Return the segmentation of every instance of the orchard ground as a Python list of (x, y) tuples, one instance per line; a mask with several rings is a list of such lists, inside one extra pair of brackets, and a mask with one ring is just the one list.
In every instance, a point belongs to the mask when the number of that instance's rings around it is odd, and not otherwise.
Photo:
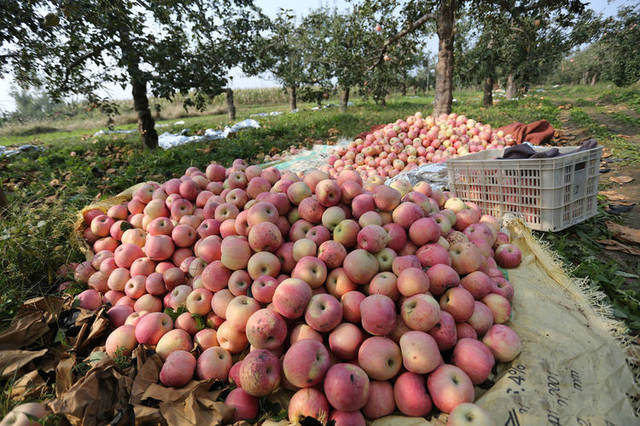
[[(160, 180), (179, 175), (189, 166), (204, 167), (213, 160), (228, 166), (235, 157), (259, 164), (262, 157), (293, 145), (301, 146), (353, 137), (375, 125), (390, 122), (416, 112), (430, 113), (433, 96), (392, 96), (384, 107), (356, 98), (346, 113), (340, 113), (337, 107), (311, 112), (312, 103), (299, 103), (300, 112), (288, 115), (285, 97), (270, 92), (267, 96), (246, 96), (246, 103), (237, 103), (237, 121), (259, 112), (282, 111), (280, 116), (258, 118), (263, 128), (240, 132), (231, 139), (186, 145), (165, 151), (159, 149), (153, 152), (144, 150), (137, 135), (109, 135), (97, 138), (91, 135), (102, 128), (99, 117), (89, 117), (0, 128), (0, 145), (38, 144), (46, 150), (0, 159), (0, 177), (10, 205), (0, 222), (0, 329), (6, 327), (23, 300), (30, 296), (54, 292), (61, 279), (55, 275), (59, 265), (83, 259), (81, 253), (72, 243), (70, 237), (77, 211), (94, 200), (116, 194), (134, 184), (146, 180)], [(577, 145), (586, 138), (595, 137), (607, 148), (610, 171), (601, 175), (600, 189), (615, 190), (631, 203), (640, 202), (640, 91), (637, 85), (623, 90), (607, 83), (594, 86), (573, 86), (533, 88), (528, 95), (508, 102), (497, 93), (495, 105), (489, 108), (481, 107), (481, 92), (472, 91), (454, 92), (453, 111), (496, 127), (516, 121), (525, 122), (546, 119), (560, 131), (562, 144)], [(609, 201), (601, 197), (598, 217), (559, 233), (539, 233), (560, 255), (576, 276), (589, 278), (593, 286), (605, 292), (616, 316), (625, 321), (634, 335), (640, 335), (640, 257), (606, 250), (598, 241), (613, 239), (605, 224), (608, 220), (640, 228), (640, 208), (636, 205), (630, 212), (618, 215), (608, 212)], [(210, 114), (184, 117), (174, 112), (171, 120), (159, 120), (170, 125), (156, 130), (175, 132), (187, 127), (194, 133), (210, 127), (220, 128), (230, 123), (224, 111), (214, 106), (209, 109)], [(622, 185), (611, 182), (608, 177), (627, 175), (636, 178), (630, 183)], [(116, 127), (124, 129), (136, 128), (130, 123)], [(185, 125), (173, 125), (179, 117)], [(333, 98), (324, 102), (339, 103)]]

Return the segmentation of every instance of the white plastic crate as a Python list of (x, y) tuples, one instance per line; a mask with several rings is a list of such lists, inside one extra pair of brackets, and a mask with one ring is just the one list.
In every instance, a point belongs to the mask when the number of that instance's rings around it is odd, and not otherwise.
[[(600, 160), (603, 148), (599, 146), (593, 149), (547, 159), (512, 159), (498, 160), (503, 154), (504, 150), (488, 150), (451, 159), (446, 162), (450, 189), (461, 199), (478, 204), (484, 214), (500, 217), (507, 213), (516, 213), (533, 229), (543, 231), (560, 231), (594, 216), (597, 212), (597, 197)], [(572, 152), (578, 147), (560, 147), (560, 153)], [(534, 150), (546, 150), (550, 147), (535, 147)]]

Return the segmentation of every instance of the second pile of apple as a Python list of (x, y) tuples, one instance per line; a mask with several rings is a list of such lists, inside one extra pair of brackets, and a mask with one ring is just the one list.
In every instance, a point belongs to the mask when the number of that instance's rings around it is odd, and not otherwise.
[[(81, 307), (94, 310), (106, 302), (114, 306), (107, 311), (116, 329), (107, 338), (106, 349), (110, 356), (128, 355), (139, 343), (153, 347), (164, 361), (159, 380), (166, 386), (181, 387), (194, 378), (227, 380), (237, 385), (224, 401), (235, 409), (235, 420), (256, 418), (259, 399), (282, 387), (296, 391), (288, 408), (291, 422), (308, 415), (325, 422), (333, 418), (337, 424), (358, 424), (399, 411), (407, 416), (427, 416), (434, 408), (450, 414), (450, 425), (468, 411), (486, 417), (478, 407), (467, 404), (474, 400), (474, 385), (488, 380), (495, 362), (510, 362), (520, 353), (520, 341), (514, 330), (503, 324), (510, 320), (513, 289), (497, 266), (512, 268), (520, 264), (521, 255), (492, 216), (483, 216), (478, 208), (420, 182), (413, 187), (403, 180), (386, 187), (378, 175), (363, 181), (357, 172), (343, 169), (334, 180), (318, 169), (301, 176), (248, 165), (237, 159), (229, 169), (212, 163), (204, 172), (190, 167), (182, 177), (159, 184), (147, 182), (135, 192), (131, 201), (104, 211), (95, 209), (83, 213), (87, 227), (84, 234), (96, 253), (92, 261), (77, 265), (75, 277), (90, 287), (77, 297)], [(184, 311), (175, 321), (163, 310)], [(251, 348), (242, 361), (233, 358)]]

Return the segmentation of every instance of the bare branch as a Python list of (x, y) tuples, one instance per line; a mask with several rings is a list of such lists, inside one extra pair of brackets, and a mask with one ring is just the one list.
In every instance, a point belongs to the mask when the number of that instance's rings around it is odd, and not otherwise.
[(428, 21), (432, 19), (435, 19), (435, 15), (429, 13), (424, 15), (412, 23), (407, 27), (403, 30), (389, 38), (384, 43), (377, 60), (368, 70), (371, 70), (378, 66), (383, 60), (386, 52), (391, 45), (403, 37), (413, 32), (421, 27)]

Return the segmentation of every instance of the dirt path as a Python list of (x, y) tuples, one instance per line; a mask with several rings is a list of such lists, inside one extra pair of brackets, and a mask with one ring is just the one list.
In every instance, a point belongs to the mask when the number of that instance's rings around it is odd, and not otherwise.
[[(611, 200), (610, 206), (614, 208), (619, 205), (635, 204), (629, 212), (623, 214), (624, 223), (628, 226), (640, 229), (640, 167), (636, 164), (626, 164), (620, 158), (614, 158), (605, 146), (601, 170), (602, 172), (600, 182), (601, 189), (612, 191), (620, 195), (621, 200)], [(592, 107), (583, 107), (582, 110), (593, 120), (603, 126), (616, 135), (636, 145), (640, 151), (640, 129), (630, 122), (619, 120), (607, 113), (618, 112), (632, 118), (635, 111), (621, 105), (607, 105)], [(563, 109), (560, 113), (560, 119), (562, 126), (559, 132), (563, 142), (569, 145), (578, 145), (584, 140), (592, 137), (592, 133), (589, 128), (579, 126), (572, 122), (570, 115), (570, 109)], [(618, 183), (613, 180), (624, 176), (632, 177), (631, 183)]]

